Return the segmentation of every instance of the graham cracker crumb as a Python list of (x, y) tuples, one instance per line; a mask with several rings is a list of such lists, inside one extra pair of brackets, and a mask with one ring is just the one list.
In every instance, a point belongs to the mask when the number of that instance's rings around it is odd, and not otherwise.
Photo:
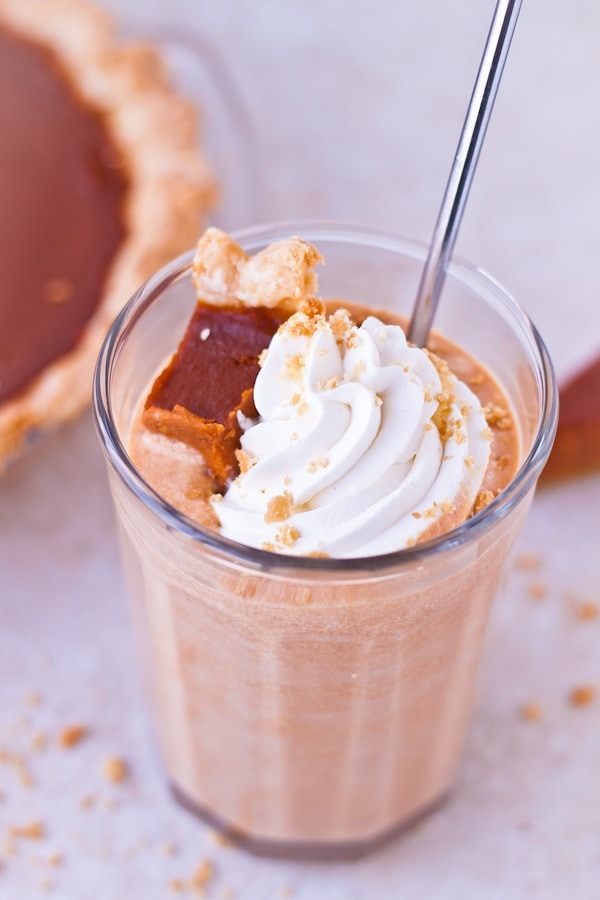
[(190, 881), (190, 885), (192, 888), (197, 890), (205, 887), (214, 877), (214, 871), (212, 863), (209, 860), (205, 859), (200, 862)]
[(537, 581), (530, 584), (528, 590), (528, 594), (531, 600), (539, 600), (543, 599), (547, 596), (548, 590), (547, 585), (541, 581)]
[(104, 761), (103, 770), (104, 768), (104, 773), (108, 780), (114, 783), (120, 783), (125, 780), (128, 774), (128, 766), (126, 761), (118, 757), (109, 757)]
[(309, 463), (307, 470), (310, 473), (314, 473), (321, 469), (327, 468), (329, 465), (329, 460), (325, 457), (320, 456), (315, 459)]
[(266, 524), (285, 521), (290, 517), (293, 505), (293, 495), (288, 491), (284, 491), (283, 495), (277, 495), (270, 499), (267, 504), (267, 509), (264, 518)]
[(474, 505), (473, 510), (473, 514), (476, 514), (486, 507), (491, 503), (494, 498), (494, 494), (488, 490), (482, 490), (477, 494)]
[(326, 391), (335, 389), (340, 383), (340, 380), (338, 376), (334, 376), (329, 379), (318, 383), (316, 388), (320, 391)]
[(512, 427), (512, 420), (507, 409), (498, 405), (493, 403), (488, 403), (483, 409), (487, 424), (491, 427), (495, 427), (497, 430), (502, 431), (510, 430)]
[[(352, 348), (356, 339), (356, 330), (348, 310), (344, 308), (338, 308), (329, 318), (329, 322), (331, 329), (333, 335), (337, 341), (350, 341), (350, 344), (346, 343), (348, 350)], [(349, 330), (352, 333), (348, 334)]]
[(286, 358), (283, 368), (282, 377), (283, 377), (293, 380), (297, 380), (301, 379), (303, 371), (305, 367), (305, 360), (303, 354), (295, 354), (294, 356)]
[(530, 553), (522, 553), (515, 557), (514, 564), (517, 569), (526, 571), (539, 569), (542, 565), (542, 558), (538, 554)]
[(542, 716), (542, 710), (540, 704), (536, 702), (528, 702), (521, 707), (521, 714), (524, 720), (532, 722), (541, 720)]
[(459, 420), (455, 420), (453, 424), (454, 428), (454, 438), (455, 442), (459, 445), (467, 442), (467, 438), (466, 434), (462, 430), (462, 424)]
[(34, 820), (27, 824), (22, 826), (12, 826), (8, 828), (8, 833), (10, 837), (32, 840), (38, 840), (45, 837), (45, 830), (43, 825), (40, 820)]
[(353, 328), (348, 335), (345, 340), (345, 349), (350, 350), (356, 348), (358, 345), (358, 334), (357, 329)]
[(291, 337), (301, 337), (309, 339), (316, 333), (318, 326), (318, 322), (323, 320), (319, 313), (315, 315), (303, 309), (302, 311), (295, 314), (280, 326), (280, 333), (289, 335)]
[(81, 724), (74, 724), (64, 728), (59, 736), (59, 743), (62, 748), (67, 749), (77, 745), (88, 736), (88, 731), (87, 727)]
[(82, 809), (89, 809), (94, 806), (96, 801), (94, 795), (84, 795), (80, 800), (79, 804)]
[(600, 615), (600, 608), (598, 604), (590, 600), (576, 601), (574, 611), (577, 618), (582, 621), (590, 621), (598, 619)]
[(31, 787), (34, 783), (25, 758), (13, 752), (0, 749), (0, 763), (4, 763), (13, 766), (19, 778), (20, 783), (26, 787)]
[(592, 704), (596, 698), (596, 690), (594, 686), (582, 684), (573, 688), (569, 693), (569, 703), (575, 707), (583, 707)]
[(48, 865), (56, 867), (62, 865), (64, 858), (63, 854), (58, 850), (47, 857), (47, 861)]
[(232, 839), (222, 832), (216, 830), (212, 830), (210, 834), (211, 839), (217, 846), (226, 847), (228, 848), (234, 846)]
[(315, 297), (308, 297), (303, 300), (302, 301), (300, 309), (307, 317), (314, 318), (323, 317), (325, 313), (325, 306), (322, 300)]
[(439, 432), (442, 442), (445, 443), (454, 435), (454, 422), (451, 417), (451, 412), (454, 401), (454, 395), (447, 391), (442, 391), (437, 393), (434, 399), (438, 405), (432, 417), (432, 420)]
[(284, 547), (292, 547), (301, 536), (298, 529), (285, 523), (278, 530), (276, 534), (276, 539), (277, 543)]
[(438, 405), (432, 417), (433, 422), (439, 431), (441, 439), (444, 443), (454, 435), (454, 423), (450, 418), (455, 399), (453, 391), (453, 377), (447, 362), (426, 348), (425, 352), (438, 373), (441, 382), (442, 390), (436, 394), (434, 398)]
[(411, 515), (417, 519), (425, 518), (423, 519), (433, 519), (437, 517), (439, 506), (435, 500), (432, 506), (420, 512), (418, 511), (413, 511)]

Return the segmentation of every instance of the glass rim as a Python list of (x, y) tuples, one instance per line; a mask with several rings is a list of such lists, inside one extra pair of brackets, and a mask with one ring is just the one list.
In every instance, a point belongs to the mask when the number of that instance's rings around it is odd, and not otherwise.
[[(489, 289), (521, 329), (520, 340), (527, 336), (532, 361), (540, 394), (540, 409), (536, 432), (529, 451), (509, 485), (481, 511), (450, 531), (414, 546), (375, 556), (344, 558), (295, 556), (247, 546), (221, 536), (217, 531), (204, 528), (180, 512), (160, 496), (140, 475), (123, 444), (112, 414), (111, 377), (120, 348), (138, 319), (157, 300), (165, 286), (180, 280), (189, 272), (194, 253), (192, 249), (169, 262), (143, 283), (115, 319), (103, 343), (95, 369), (93, 385), (93, 409), (95, 425), (107, 460), (124, 483), (168, 528), (214, 552), (224, 560), (271, 573), (360, 575), (372, 576), (439, 557), (481, 536), (519, 504), (535, 483), (552, 447), (558, 416), (557, 388), (553, 367), (545, 344), (534, 324), (505, 287), (485, 270), (456, 257), (450, 262), (447, 275), (465, 284)], [(427, 244), (391, 233), (354, 225), (326, 221), (292, 220), (251, 227), (232, 232), (232, 237), (250, 250), (293, 234), (301, 234), (308, 240), (360, 244), (425, 260)]]

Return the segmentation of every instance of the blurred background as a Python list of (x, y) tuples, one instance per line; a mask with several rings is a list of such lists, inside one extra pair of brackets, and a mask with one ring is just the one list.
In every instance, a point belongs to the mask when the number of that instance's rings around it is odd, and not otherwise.
[[(475, 718), (457, 792), (444, 809), (380, 854), (351, 866), (298, 865), (257, 860), (215, 842), (205, 827), (172, 804), (156, 758), (137, 683), (105, 474), (88, 414), (10, 472), (0, 485), (0, 899), (167, 898), (179, 891), (194, 896), (188, 879), (205, 859), (215, 871), (204, 888), (207, 897), (361, 900), (368, 898), (597, 898), (600, 873), (599, 705), (570, 703), (573, 689), (600, 687), (600, 621), (595, 621), (600, 595), (597, 536), (600, 483), (598, 475), (539, 492), (490, 627)], [(216, 221), (231, 229), (267, 220), (319, 218), (349, 221), (429, 241), (495, 5), (493, 0), (377, 0), (236, 1), (232, 0), (98, 0), (132, 35), (179, 30), (202, 49), (200, 71), (189, 58), (179, 68), (181, 79), (205, 105), (207, 142), (225, 189)], [(538, 325), (562, 378), (600, 349), (599, 180), (600, 8), (594, 0), (525, 0), (456, 248), (458, 255), (488, 270), (507, 286)], [(48, 749), (28, 761), (29, 785), (16, 763), (38, 734), (48, 738)], [(66, 753), (56, 736), (71, 723), (83, 723), (87, 736)], [(38, 821), (44, 826), (41, 840), (12, 840), (9, 827)], [(119, 784), (106, 777), (102, 766), (114, 755), (127, 762), (127, 777)]]
[[(426, 241), (430, 238), (495, 4), (486, 0), (399, 2), (384, 0), (369, 8), (360, 0), (306, 0), (301, 4), (265, 0), (251, 5), (224, 0), (210, 4), (189, 0), (126, 0), (101, 0), (122, 20), (161, 23), (194, 31), (211, 44), (234, 81), (251, 127), (261, 168), (260, 218), (264, 220), (317, 217), (359, 222)], [(581, 355), (600, 343), (588, 319), (589, 297), (598, 292), (599, 276), (594, 256), (600, 239), (597, 118), (593, 112), (600, 102), (597, 43), (600, 12), (593, 0), (527, 0), (523, 6), (458, 242), (456, 253), (489, 270), (507, 285), (536, 320), (559, 367), (576, 365)]]

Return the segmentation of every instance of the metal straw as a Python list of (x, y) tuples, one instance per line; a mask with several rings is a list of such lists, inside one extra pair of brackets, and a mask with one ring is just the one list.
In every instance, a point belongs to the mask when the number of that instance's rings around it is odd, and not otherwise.
[(454, 246), (474, 173), (520, 9), (522, 0), (498, 0), (452, 167), (422, 274), (408, 332), (408, 339), (418, 346), (424, 346), (427, 340), (444, 282), (448, 265)]

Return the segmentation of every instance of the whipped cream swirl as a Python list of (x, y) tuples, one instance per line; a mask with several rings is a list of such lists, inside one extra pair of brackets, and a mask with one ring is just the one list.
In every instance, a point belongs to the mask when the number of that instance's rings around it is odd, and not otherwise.
[(402, 328), (369, 316), (358, 328), (344, 309), (329, 317), (314, 311), (296, 313), (278, 329), (267, 351), (253, 392), (259, 419), (244, 422), (240, 456), (241, 472), (223, 495), (212, 498), (223, 536), (248, 545), (294, 555), (324, 555), (339, 558), (372, 556), (405, 548), (439, 530), (445, 530), (469, 517), (487, 467), (490, 451), (490, 433), (480, 402), (467, 386), (455, 378), (443, 362), (424, 350), (408, 345)]

